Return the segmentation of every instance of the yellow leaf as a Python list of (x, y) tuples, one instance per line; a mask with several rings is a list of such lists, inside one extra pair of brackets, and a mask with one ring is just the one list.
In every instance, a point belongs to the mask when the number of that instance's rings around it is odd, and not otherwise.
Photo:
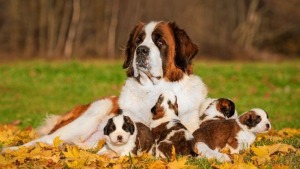
[(266, 148), (268, 151), (270, 155), (275, 153), (276, 152), (280, 152), (289, 153), (289, 150), (293, 151), (297, 151), (296, 150), (293, 146), (285, 144), (284, 144), (278, 143), (280, 144), (269, 145), (271, 146), (266, 146)]
[(275, 164), (272, 168), (273, 169), (289, 169), (289, 166), (279, 164)]
[(148, 163), (147, 162), (147, 167), (150, 169), (166, 169), (166, 163), (162, 161), (158, 160), (157, 161), (153, 161), (152, 163), (152, 161)]
[(98, 146), (97, 150), (100, 150), (103, 146), (105, 143), (105, 139), (100, 140), (98, 142)]
[(176, 155), (175, 148), (172, 144), (172, 153), (171, 162), (172, 162), (176, 159)]
[(112, 167), (114, 169), (122, 169), (122, 165), (121, 164), (117, 164)]
[(255, 146), (251, 147), (251, 149), (256, 155), (260, 157), (263, 156), (268, 155), (268, 150), (264, 148), (260, 147), (253, 147)]
[(79, 156), (79, 151), (77, 146), (74, 146), (73, 148), (69, 145), (67, 145), (67, 152), (63, 152), (66, 157), (73, 158), (78, 158)]
[(195, 166), (187, 165), (184, 164), (188, 161), (187, 160), (188, 156), (185, 156), (181, 158), (172, 162), (168, 163), (167, 167), (170, 169), (181, 169), (188, 168), (186, 169), (196, 168)]
[(57, 148), (58, 148), (60, 144), (64, 142), (62, 139), (61, 141), (59, 136), (58, 136), (54, 138), (53, 142), (53, 146)]

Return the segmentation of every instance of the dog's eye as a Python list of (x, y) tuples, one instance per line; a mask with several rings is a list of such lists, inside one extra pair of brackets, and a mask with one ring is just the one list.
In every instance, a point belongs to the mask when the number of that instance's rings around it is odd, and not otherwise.
[(157, 45), (160, 46), (164, 45), (165, 43), (162, 39), (158, 39), (157, 41)]
[(261, 121), (261, 117), (259, 116), (257, 116), (255, 121), (257, 124)]
[(142, 44), (142, 40), (139, 36), (136, 40), (136, 44), (139, 45), (141, 42)]

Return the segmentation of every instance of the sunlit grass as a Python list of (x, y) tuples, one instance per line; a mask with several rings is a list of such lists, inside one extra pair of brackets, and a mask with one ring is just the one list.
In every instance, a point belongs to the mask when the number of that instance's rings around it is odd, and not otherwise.
[[(93, 61), (83, 62), (77, 61), (65, 62), (30, 61), (5, 64), (0, 64), (0, 77), (1, 81), (0, 86), (0, 121), (2, 124), (17, 120), (22, 120), (22, 128), (31, 125), (34, 127), (38, 126), (47, 114), (61, 114), (66, 112), (79, 104), (86, 104), (98, 98), (109, 95), (119, 95), (122, 86), (126, 79), (125, 72), (122, 68), (122, 62), (107, 62)], [(206, 61), (202, 62), (194, 62), (194, 73), (202, 77), (203, 81), (208, 85), (210, 97), (224, 97), (231, 98), (236, 104), (236, 108), (240, 114), (252, 108), (258, 107), (264, 109), (268, 112), (274, 128), (279, 129), (288, 127), (295, 128), (300, 128), (300, 65), (300, 61), (280, 63), (240, 63), (236, 62), (220, 63)]]

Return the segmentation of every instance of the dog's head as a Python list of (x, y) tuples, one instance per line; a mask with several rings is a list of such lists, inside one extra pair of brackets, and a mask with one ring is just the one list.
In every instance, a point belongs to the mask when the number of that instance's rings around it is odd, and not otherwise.
[(268, 131), (271, 129), (271, 124), (269, 120), (268, 119), (268, 115), (264, 110), (258, 108), (252, 109), (250, 111), (243, 113), (245, 114), (240, 115), (238, 119), (241, 124), (245, 126), (246, 126), (247, 129), (256, 134), (269, 132)]
[(127, 116), (125, 116), (121, 114), (118, 115), (113, 117), (108, 120), (108, 122), (104, 128), (104, 134), (107, 142), (110, 142), (111, 144), (118, 145), (122, 145), (127, 143), (130, 137), (134, 134), (135, 130), (135, 126), (132, 120)]
[(127, 77), (135, 77), (137, 78), (145, 74), (151, 80), (155, 79), (158, 80), (162, 78), (166, 79), (168, 81), (178, 81), (183, 78), (184, 74), (192, 74), (192, 60), (198, 51), (197, 47), (191, 40), (184, 30), (179, 28), (175, 23), (166, 22), (160, 21), (162, 22), (151, 22), (147, 24), (141, 23), (136, 26), (131, 33), (128, 40), (125, 53), (125, 60), (122, 68), (128, 68), (127, 73)]
[(159, 97), (155, 105), (151, 108), (152, 118), (154, 120), (159, 120), (157, 119), (167, 118), (166, 121), (168, 121), (172, 119), (176, 116), (177, 118), (178, 114), (178, 109), (177, 98), (173, 92), (166, 90), (168, 91), (164, 91)]
[(206, 117), (209, 116), (209, 118), (213, 118), (228, 119), (233, 119), (237, 117), (237, 111), (235, 110), (235, 106), (234, 101), (233, 103), (230, 99), (224, 98), (220, 98), (211, 102), (204, 112), (205, 113), (201, 116), (202, 120)]

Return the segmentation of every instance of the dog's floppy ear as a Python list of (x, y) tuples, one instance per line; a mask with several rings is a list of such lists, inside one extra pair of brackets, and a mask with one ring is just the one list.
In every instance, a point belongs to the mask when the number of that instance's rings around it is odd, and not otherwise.
[(128, 77), (132, 77), (134, 72), (133, 71), (132, 63), (133, 61), (136, 45), (135, 39), (136, 39), (137, 34), (139, 31), (144, 25), (144, 23), (139, 23), (139, 24), (135, 26), (133, 30), (131, 32), (128, 39), (125, 51), (125, 59), (123, 65), (123, 69), (124, 69), (128, 68), (127, 73), (126, 71)]
[(241, 117), (239, 119), (241, 123), (247, 126), (248, 126), (248, 128), (254, 127), (261, 121), (261, 117), (256, 115), (254, 111), (249, 111), (245, 114), (241, 115)]
[(197, 53), (198, 52), (198, 48), (191, 40), (184, 30), (179, 28), (176, 24), (175, 22), (168, 23), (172, 29), (174, 33), (175, 41), (175, 66), (181, 69), (185, 72), (189, 74), (190, 74), (194, 73), (192, 71), (191, 65), (192, 67), (192, 60)]
[(104, 128), (104, 135), (109, 135), (111, 131), (112, 129), (113, 131), (113, 124), (114, 126), (113, 121), (111, 117), (108, 121), (108, 122)]
[[(133, 122), (128, 116), (124, 116), (124, 121), (127, 127), (127, 128), (132, 136), (133, 132), (134, 134), (135, 128)], [(125, 131), (127, 130), (123, 128)]]

